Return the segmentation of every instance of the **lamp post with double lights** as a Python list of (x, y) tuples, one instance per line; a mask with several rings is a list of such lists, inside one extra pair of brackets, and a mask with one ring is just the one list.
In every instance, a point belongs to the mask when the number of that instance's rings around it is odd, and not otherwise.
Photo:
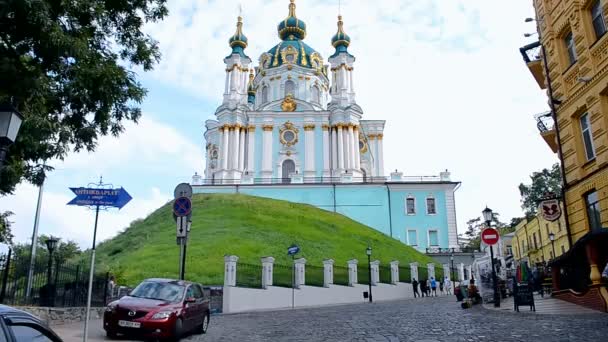
[(372, 290), (371, 271), (371, 261), (372, 249), (369, 245), (366, 249), (366, 253), (368, 258), (368, 274), (369, 298), (369, 302), (371, 303), (373, 302), (372, 297)]
[[(498, 282), (495, 267), (494, 257), (493, 250), (493, 246), (494, 245), (490, 244), (491, 267), (492, 267), (493, 291), (494, 307), (500, 307), (500, 296), (498, 290)], [(493, 214), (492, 210), (487, 207), (482, 211), (483, 218), (486, 224), (487, 228), (491, 228), (491, 222), (493, 218)]]
[(0, 104), (0, 170), (4, 164), (9, 146), (15, 142), (19, 130), (23, 121), (23, 117), (12, 105), (4, 104)]

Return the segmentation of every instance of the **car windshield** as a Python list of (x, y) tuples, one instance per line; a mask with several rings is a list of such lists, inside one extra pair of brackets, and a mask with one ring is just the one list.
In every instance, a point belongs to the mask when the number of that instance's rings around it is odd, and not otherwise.
[(143, 298), (154, 299), (172, 302), (176, 302), (180, 301), (183, 297), (185, 287), (177, 284), (163, 282), (145, 281), (139, 285), (131, 292), (130, 296), (133, 297)]

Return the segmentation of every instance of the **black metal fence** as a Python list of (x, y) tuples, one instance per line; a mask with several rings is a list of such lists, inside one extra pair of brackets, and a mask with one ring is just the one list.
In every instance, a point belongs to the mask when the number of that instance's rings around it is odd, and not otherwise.
[(370, 277), (369, 268), (368, 270), (369, 265), (365, 264), (366, 265), (358, 265), (357, 272), (357, 279), (359, 284), (363, 284), (368, 285), (370, 282)]
[(379, 266), (379, 277), (380, 283), (391, 284), (391, 267), (389, 266)]
[(419, 265), (418, 270), (418, 277), (419, 277), (418, 281), (423, 280), (427, 280), (428, 278), (428, 269), (425, 267), (420, 267)]
[(307, 265), (305, 269), (306, 273), (305, 277), (305, 281), (306, 285), (323, 287), (324, 285), (324, 267), (314, 266), (309, 266)]
[(347, 267), (339, 266), (333, 266), (333, 282), (336, 286), (337, 285), (349, 286), (349, 272)]
[(409, 266), (400, 266), (399, 269), (399, 282), (410, 283), (411, 283), (411, 270)]
[(236, 273), (236, 286), (240, 287), (253, 288), (262, 288), (262, 265), (255, 265), (244, 263), (238, 263)]
[(438, 280), (443, 280), (444, 278), (444, 272), (443, 268), (435, 268), (435, 279)]
[[(54, 262), (49, 263), (48, 258), (37, 257), (32, 270), (32, 284), (29, 298), (27, 294), (28, 275), (30, 268), (30, 255), (14, 255), (10, 249), (7, 255), (0, 255), (0, 271), (2, 282), (0, 290), (0, 303), (10, 305), (26, 305), (52, 307), (75, 307), (86, 306), (89, 275), (89, 267), (86, 263)], [(91, 306), (104, 306), (109, 298), (108, 284), (109, 278), (109, 273), (96, 273), (93, 279)]]
[(273, 265), (273, 285), (276, 286), (283, 287), (292, 288), (293, 280), (293, 265), (288, 266), (284, 265)]

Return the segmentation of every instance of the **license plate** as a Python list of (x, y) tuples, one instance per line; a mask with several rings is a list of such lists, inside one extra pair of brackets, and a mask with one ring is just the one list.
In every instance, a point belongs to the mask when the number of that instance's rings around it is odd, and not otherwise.
[(118, 325), (121, 327), (135, 328), (139, 328), (141, 327), (141, 323), (139, 322), (133, 322), (121, 320), (119, 320)]

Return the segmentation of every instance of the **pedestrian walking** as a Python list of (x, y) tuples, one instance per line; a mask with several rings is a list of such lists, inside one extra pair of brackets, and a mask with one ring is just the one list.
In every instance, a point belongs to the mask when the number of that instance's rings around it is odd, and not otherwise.
[(448, 278), (450, 277), (446, 277), (445, 280), (444, 284), (446, 291), (447, 294), (450, 295), (452, 294), (451, 288), (452, 284), (450, 279)]
[(437, 281), (433, 278), (435, 277), (431, 277), (431, 295), (435, 295), (433, 296), (437, 297)]
[(417, 279), (413, 279), (412, 286), (413, 286), (414, 298), (419, 297), (420, 297), (420, 292), (419, 294), (418, 289), (419, 283), (415, 280)]
[(445, 281), (441, 280), (439, 281), (440, 293), (443, 297), (444, 293), (444, 282)]
[(420, 286), (421, 293), (421, 297), (425, 297), (426, 294), (427, 296), (426, 282), (425, 280), (421, 280), (419, 284)]
[(426, 285), (427, 297), (430, 297), (431, 291), (431, 284), (429, 279), (426, 280)]

